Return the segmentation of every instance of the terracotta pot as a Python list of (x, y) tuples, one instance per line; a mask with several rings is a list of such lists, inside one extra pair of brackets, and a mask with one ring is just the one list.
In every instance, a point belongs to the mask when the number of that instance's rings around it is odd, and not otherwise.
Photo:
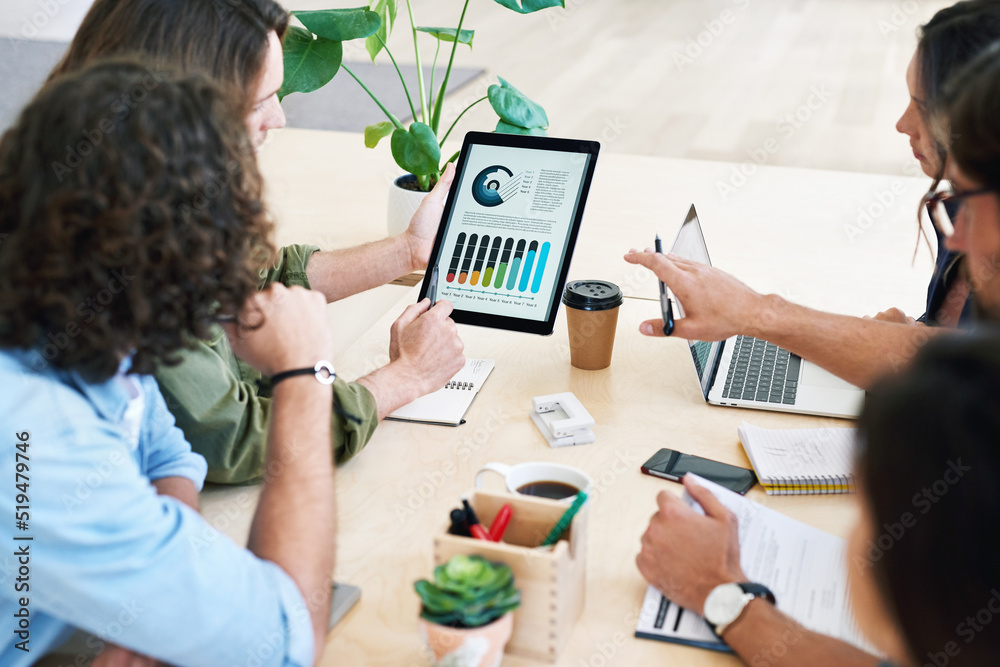
[(433, 664), (437, 667), (498, 667), (504, 654), (504, 649), (512, 634), (513, 624), (513, 613), (508, 613), (486, 626), (470, 629), (458, 629), (430, 623), (421, 618), (419, 622), (421, 633), (433, 655)]
[(410, 174), (406, 174), (397, 178), (390, 187), (388, 192), (387, 215), (388, 235), (394, 236), (404, 232), (409, 225), (411, 219), (427, 194), (424, 192), (406, 189), (400, 186), (400, 182), (415, 182), (416, 178)]

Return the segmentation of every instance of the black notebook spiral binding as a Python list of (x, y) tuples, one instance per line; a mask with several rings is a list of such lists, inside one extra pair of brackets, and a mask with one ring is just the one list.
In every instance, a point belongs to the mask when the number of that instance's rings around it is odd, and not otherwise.
[(468, 409), (494, 367), (494, 361), (487, 359), (469, 359), (464, 367), (441, 389), (431, 394), (424, 396), (397, 410), (386, 418), (391, 420), (418, 422), (454, 426), (461, 424)]

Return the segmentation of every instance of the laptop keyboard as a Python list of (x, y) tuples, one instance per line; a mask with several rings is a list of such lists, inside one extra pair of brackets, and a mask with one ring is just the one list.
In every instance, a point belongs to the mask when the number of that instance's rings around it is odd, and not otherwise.
[(775, 345), (756, 338), (745, 336), (737, 336), (723, 392), (723, 398), (729, 398), (788, 405), (794, 405), (795, 401), (801, 362), (801, 358)]

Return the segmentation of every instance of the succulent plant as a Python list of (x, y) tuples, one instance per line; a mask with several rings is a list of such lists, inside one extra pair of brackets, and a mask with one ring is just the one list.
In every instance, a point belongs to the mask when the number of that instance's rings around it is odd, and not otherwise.
[(520, 605), (520, 591), (514, 587), (514, 578), (510, 567), (502, 563), (493, 563), (481, 556), (456, 555), (447, 562), (435, 568), (433, 581), (423, 580), (415, 582), (415, 589), (422, 601), (421, 617), (431, 623), (458, 628), (475, 628), (487, 625)]

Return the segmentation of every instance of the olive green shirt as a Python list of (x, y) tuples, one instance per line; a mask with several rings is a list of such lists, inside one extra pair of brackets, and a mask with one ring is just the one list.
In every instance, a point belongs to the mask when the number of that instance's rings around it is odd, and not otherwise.
[[(194, 451), (204, 456), (208, 464), (207, 482), (234, 484), (254, 482), (263, 476), (272, 400), (270, 383), (260, 373), (236, 357), (222, 328), (215, 327), (211, 340), (198, 341), (195, 349), (180, 351), (181, 363), (173, 367), (161, 366), (155, 375), (167, 404)], [(334, 410), (332, 418), (332, 447), (337, 464), (345, 462), (364, 448), (378, 424), (377, 407), (372, 394), (362, 385), (346, 382), (338, 377), (334, 384)], [(261, 271), (261, 290), (273, 282), (309, 287), (306, 269), (309, 257), (320, 248), (315, 246), (292, 245), (281, 249), (275, 267)]]

